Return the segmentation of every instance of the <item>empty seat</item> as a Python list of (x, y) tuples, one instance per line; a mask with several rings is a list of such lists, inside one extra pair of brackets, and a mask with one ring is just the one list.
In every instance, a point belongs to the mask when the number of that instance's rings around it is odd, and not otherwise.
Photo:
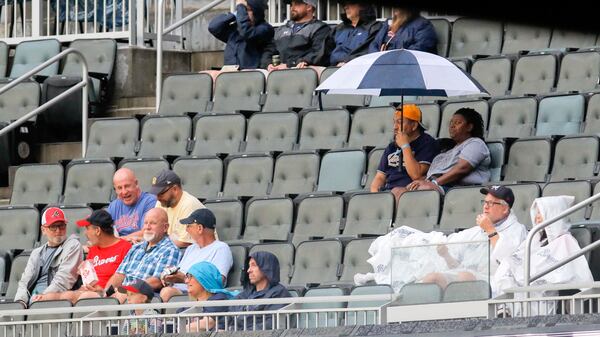
[(503, 32), (503, 27), (502, 23), (465, 18), (459, 18), (453, 23), (451, 41), (449, 53), (449, 57), (458, 57), (469, 56), (478, 54), (485, 55), (494, 55), (499, 53), (501, 49)]
[[(574, 205), (586, 199), (591, 196), (592, 188), (589, 181), (567, 181), (563, 182), (552, 182), (543, 187), (542, 192), (542, 197), (551, 196), (568, 195), (576, 197), (572, 205)], [(572, 223), (585, 220), (586, 209), (583, 208), (571, 214), (566, 217), (567, 221)]]
[[(16, 48), (9, 77), (13, 78), (17, 78), (56, 55), (60, 52), (60, 44), (58, 40), (54, 39), (43, 39), (45, 40), (24, 41), (18, 44)], [(46, 76), (57, 75), (60, 63), (56, 62), (35, 74)]]
[(471, 64), (472, 62), (470, 58), (452, 58), (451, 61), (458, 67), (464, 71), (464, 72), (469, 73)]
[(299, 140), (299, 148), (304, 150), (323, 149), (338, 149), (343, 147), (347, 140), (350, 126), (350, 115), (347, 110), (340, 109), (338, 110), (327, 110), (323, 111), (317, 110), (307, 112), (302, 118), (302, 122)]
[(497, 141), (487, 141), (486, 144), (490, 152), (491, 163), (489, 168), (490, 170), (490, 181), (493, 182), (501, 181), (501, 177), (502, 169), (504, 165), (505, 161), (505, 145), (504, 141), (499, 140)]
[(306, 241), (299, 244), (296, 249), (294, 269), (290, 284), (299, 284), (335, 282), (338, 278), (341, 267), (343, 248), (341, 242), (337, 240), (321, 240), (319, 241)]
[(215, 81), (214, 97), (212, 111), (219, 112), (231, 112), (239, 110), (254, 111), (260, 111), (261, 108), (260, 103), (261, 96), (265, 88), (265, 78), (262, 72), (258, 71), (245, 71), (241, 72), (224, 72), (218, 75)]
[(293, 219), (293, 203), (290, 198), (282, 197), (256, 197), (249, 200), (246, 205), (245, 228), (242, 238), (244, 241), (257, 242), (263, 240), (288, 240), (291, 232)]
[(233, 259), (233, 264), (229, 272), (227, 279), (227, 287), (231, 287), (240, 286), (241, 284), (242, 273), (244, 273), (245, 263), (247, 258), (247, 254), (248, 248), (242, 245), (230, 245), (231, 250)]
[(347, 191), (361, 188), (361, 182), (365, 168), (365, 153), (361, 150), (337, 150), (330, 151), (324, 155), (322, 159), (317, 190), (320, 191)]
[(375, 239), (370, 238), (368, 239), (355, 239), (349, 242), (345, 247), (343, 265), (343, 270), (339, 280), (341, 282), (354, 283), (354, 275), (358, 273), (367, 273), (373, 271), (371, 266), (367, 261), (371, 256), (368, 252), (368, 250), (374, 240)]
[(476, 216), (482, 212), (481, 200), (484, 198), (479, 191), (481, 187), (477, 186), (475, 187), (466, 187), (454, 188), (448, 191), (444, 199), (444, 203), (440, 221), (440, 229), (447, 231), (452, 231), (459, 228), (469, 228), (475, 225)]
[(339, 232), (344, 210), (344, 200), (340, 195), (318, 194), (309, 194), (300, 196), (295, 201), (297, 204), (294, 232), (292, 242), (297, 246), (300, 242), (316, 238), (331, 237), (339, 235)]
[(385, 149), (383, 148), (375, 148), (369, 152), (368, 160), (367, 175), (366, 183), (364, 187), (365, 189), (369, 190), (372, 182), (377, 172), (380, 161)]
[(551, 176), (552, 180), (561, 180), (567, 178), (586, 178), (591, 177), (596, 174), (596, 166), (598, 161), (599, 141), (597, 136), (571, 136), (562, 138), (557, 142), (554, 157)]
[[(594, 220), (596, 221), (600, 219), (600, 202), (598, 201), (597, 201), (592, 204), (592, 211), (590, 216), (590, 220)], [(600, 193), (600, 184), (596, 183), (592, 194), (595, 195), (599, 193)]]
[[(21, 330), (21, 326), (15, 325), (5, 325), (0, 331), (0, 336), (3, 337), (18, 336)], [(0, 302), (0, 311), (9, 311), (26, 309), (24, 304), (20, 302)], [(9, 315), (5, 315), (0, 318), (0, 322), (22, 321), (26, 320), (24, 315), (20, 316)]]
[(552, 29), (535, 26), (522, 25), (520, 24), (507, 23), (505, 26), (504, 41), (502, 49), (502, 53), (517, 53), (523, 50), (538, 50), (547, 48), (550, 42), (551, 30)]
[(240, 154), (238, 155), (230, 155), (225, 160), (226, 174), (223, 191), (224, 196), (261, 196), (266, 195), (270, 184), (272, 180), (273, 170), (273, 158), (267, 154)]
[(267, 82), (267, 97), (262, 111), (269, 112), (286, 111), (290, 108), (302, 108), (312, 106), (313, 93), (318, 81), (316, 71), (310, 68), (304, 69), (290, 69), (274, 71), (270, 73)]
[[(362, 95), (354, 95), (332, 94), (321, 94), (321, 98), (322, 104), (323, 109), (338, 108), (348, 106), (365, 106), (366, 96)], [(329, 67), (324, 69), (320, 76), (320, 83), (322, 83), (340, 67)]]
[(243, 219), (243, 204), (237, 199), (216, 199), (212, 200), (205, 200), (204, 205), (214, 213), (216, 220), (216, 228), (220, 241), (231, 241), (240, 239), (241, 235)]
[(412, 102), (415, 103), (418, 101), (419, 97), (415, 96), (397, 96), (391, 95), (393, 96), (371, 96), (369, 103), (369, 107), (388, 107), (392, 105), (398, 104), (404, 101), (404, 103)]
[(248, 121), (248, 126), (246, 134), (246, 146), (245, 151), (249, 152), (256, 151), (285, 151), (292, 150), (297, 141), (298, 129), (298, 115), (293, 112), (282, 112), (278, 113), (257, 113), (252, 115)]
[(11, 267), (9, 276), (7, 282), (8, 285), (5, 296), (8, 299), (14, 299), (16, 293), (18, 288), (18, 284), (24, 272), (29, 258), (29, 252), (24, 252), (13, 258), (11, 262)]
[(86, 154), (86, 158), (135, 157), (135, 149), (139, 134), (139, 123), (137, 119), (133, 118), (107, 118), (93, 121), (89, 133)]
[(442, 290), (437, 284), (433, 283), (410, 283), (404, 285), (400, 290), (400, 296), (395, 304), (402, 305), (409, 305), (422, 304), (437, 303), (441, 302), (442, 298)]
[[(62, 336), (61, 332), (66, 334), (68, 323), (57, 321), (71, 318), (71, 313), (53, 313), (55, 314), (28, 315), (26, 320), (30, 321), (45, 320), (52, 322), (48, 324), (37, 324), (27, 325), (25, 331), (24, 335), (35, 336)], [(71, 301), (66, 300), (55, 300), (51, 301), (40, 301), (32, 303), (29, 307), (29, 309), (39, 309), (62, 308), (72, 307)]]
[(421, 191), (408, 191), (401, 196), (397, 205), (396, 216), (393, 227), (408, 226), (424, 231), (429, 231), (435, 227), (439, 220), (441, 203), (441, 197), (438, 191), (432, 190), (425, 190)]
[(189, 117), (185, 116), (173, 116), (167, 117), (151, 115), (147, 115), (141, 122), (142, 129), (140, 139), (141, 146), (137, 155), (140, 157), (159, 157), (165, 155), (175, 155), (173, 156), (187, 155), (188, 151), (188, 143), (191, 137), (191, 121)]
[(537, 113), (537, 100), (533, 97), (511, 97), (496, 100), (490, 103), (491, 108), (488, 137), (493, 139), (494, 138), (514, 137), (516, 138), (532, 136), (534, 130)]
[(564, 96), (551, 96), (543, 98), (539, 104), (536, 128), (536, 136), (562, 135), (569, 135), (579, 133), (583, 121), (585, 105), (585, 98), (581, 95), (568, 95)]
[(444, 292), (443, 302), (475, 301), (485, 300), (489, 299), (491, 295), (491, 291), (489, 283), (483, 280), (476, 280), (472, 281), (462, 281), (450, 282)]
[(31, 164), (29, 165), (21, 165), (16, 171), (12, 189), (11, 201), (11, 205), (40, 203), (41, 204), (58, 202), (62, 192), (64, 178), (63, 167), (59, 164)]
[[(592, 229), (584, 226), (573, 226), (570, 228), (570, 232), (577, 241), (580, 247), (583, 248), (593, 242), (592, 233)], [(584, 255), (589, 264), (590, 261), (591, 251), (586, 252)]]
[(119, 163), (119, 168), (128, 168), (134, 172), (138, 182), (138, 185), (142, 191), (149, 191), (152, 185), (152, 180), (160, 171), (170, 169), (169, 163), (164, 158), (126, 158)]
[(594, 46), (596, 39), (596, 33), (584, 33), (575, 31), (571, 31), (558, 29), (553, 29), (552, 36), (549, 48), (553, 49), (570, 48), (578, 48)]
[(223, 164), (221, 159), (215, 156), (198, 157), (192, 156), (190, 157), (179, 157), (173, 164), (173, 170), (181, 179), (183, 189), (197, 198), (215, 198), (221, 190), (223, 178)]
[[(361, 325), (374, 324), (380, 324), (380, 321), (377, 319), (376, 312), (372, 311), (358, 311), (348, 313), (348, 323), (351, 324)], [(360, 296), (361, 295), (370, 295), (393, 294), (393, 289), (388, 285), (369, 285), (365, 286), (359, 286), (352, 289), (350, 295)], [(382, 306), (391, 301), (381, 300), (376, 301), (371, 301), (349, 302), (347, 306), (349, 308), (377, 307)]]
[(489, 106), (486, 100), (460, 100), (458, 101), (449, 101), (442, 105), (442, 114), (440, 127), (439, 134), (439, 138), (449, 138), (449, 127), (450, 121), (452, 117), (456, 111), (462, 108), (471, 108), (475, 110), (482, 116), (484, 125), (484, 130), (487, 129), (488, 118), (489, 112)]
[(535, 198), (538, 198), (540, 195), (540, 187), (534, 183), (529, 184), (514, 184), (504, 185), (511, 188), (515, 197), (515, 199), (512, 208), (511, 208), (519, 220), (519, 222), (523, 224), (528, 228), (532, 227), (530, 212), (531, 206)]
[(569, 53), (563, 56), (560, 67), (560, 71), (558, 77), (558, 81), (556, 90), (559, 92), (574, 91), (579, 91), (581, 92), (594, 90), (598, 86), (600, 73), (600, 52), (597, 50), (591, 50), (587, 51), (581, 51)]
[(39, 232), (39, 213), (37, 209), (31, 206), (0, 206), (0, 247), (5, 250), (12, 249), (32, 249), (38, 240)]
[(546, 138), (521, 138), (511, 146), (505, 171), (504, 181), (536, 181), (541, 182), (545, 181), (549, 172), (552, 147), (551, 140)]
[(394, 195), (389, 192), (380, 192), (376, 193), (362, 192), (353, 195), (348, 202), (343, 235), (349, 235), (370, 234), (383, 235), (387, 233), (390, 228), (393, 219), (395, 199)]
[[(297, 314), (297, 320), (298, 328), (307, 328), (305, 329), (324, 327), (338, 327), (342, 322), (343, 315), (341, 315), (335, 312), (327, 312), (331, 309), (340, 309), (346, 306), (345, 302), (333, 301), (329, 302), (305, 303), (298, 304), (298, 309), (310, 309), (317, 310), (322, 309), (317, 314), (313, 313), (303, 313)], [(332, 286), (317, 288), (311, 288), (305, 293), (303, 297), (345, 296), (345, 293), (343, 289)]]
[(550, 92), (554, 85), (555, 81), (558, 61), (556, 55), (543, 52), (539, 52), (522, 56), (516, 61), (511, 90), (511, 95), (538, 94), (546, 93)]
[(158, 114), (163, 115), (180, 115), (189, 112), (205, 112), (209, 101), (211, 101), (213, 84), (212, 77), (204, 73), (191, 73), (187, 74), (182, 74), (172, 75), (164, 79), (163, 83), (163, 87)]
[(194, 146), (191, 154), (196, 156), (213, 155), (219, 153), (236, 153), (239, 151), (241, 142), (245, 139), (246, 121), (245, 117), (240, 114), (203, 114), (194, 117)]
[(291, 272), (293, 268), (294, 262), (294, 258), (295, 250), (293, 245), (289, 243), (267, 243), (263, 244), (259, 244), (253, 245), (250, 250), (249, 254), (259, 251), (264, 251), (269, 252), (273, 254), (277, 257), (279, 261), (280, 271), (280, 282), (284, 284), (288, 284)]
[(435, 30), (437, 37), (437, 54), (444, 57), (448, 56), (448, 49), (450, 41), (450, 37), (451, 25), (448, 19), (442, 18), (429, 19)]
[[(40, 105), (40, 86), (37, 82), (31, 81), (25, 81), (18, 84), (2, 95), (0, 95), (0, 122), (6, 122), (16, 120), (35, 109)], [(0, 83), (0, 89), (10, 83), (10, 80), (2, 80)], [(37, 117), (33, 117), (29, 120), (35, 121)]]
[(377, 107), (375, 108), (366, 108), (358, 109), (354, 114), (348, 142), (348, 147), (379, 146), (387, 146), (393, 135), (393, 129), (394, 107)]
[(422, 115), (422, 125), (426, 128), (426, 132), (433, 137), (437, 137), (439, 130), (440, 125), (441, 113), (440, 106), (436, 103), (423, 103), (416, 105), (420, 108)]
[(8, 69), (9, 53), (9, 47), (4, 41), (0, 41), (0, 77), (6, 77), (7, 67)]
[(109, 160), (89, 160), (74, 160), (69, 163), (66, 168), (66, 179), (63, 202), (66, 204), (97, 203), (108, 203), (113, 189), (112, 178), (115, 170), (115, 166), (113, 162)]
[(320, 156), (315, 152), (290, 152), (283, 153), (278, 156), (276, 161), (272, 187), (270, 193), (272, 195), (297, 194), (312, 192), (316, 188), (319, 171)]
[(501, 56), (497, 57), (493, 57), (483, 58), (475, 60), (471, 68), (471, 75), (489, 92), (491, 96), (498, 96), (505, 95), (508, 90), (509, 90), (510, 86), (512, 71), (512, 61), (506, 57)]
[(588, 100), (586, 112), (585, 122), (585, 126), (583, 132), (587, 134), (600, 133), (600, 94), (596, 93), (591, 95)]

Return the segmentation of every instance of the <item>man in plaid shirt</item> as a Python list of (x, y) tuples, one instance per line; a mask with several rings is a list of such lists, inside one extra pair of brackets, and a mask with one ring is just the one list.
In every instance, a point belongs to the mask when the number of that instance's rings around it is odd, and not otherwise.
[[(123, 261), (111, 279), (107, 284), (112, 284), (116, 287), (133, 283), (138, 279), (145, 280), (157, 293), (162, 287), (160, 280), (160, 273), (168, 266), (173, 266), (177, 265), (180, 257), (180, 251), (166, 234), (169, 227), (167, 217), (167, 213), (162, 209), (158, 208), (154, 208), (146, 213), (144, 220), (144, 225), (142, 229), (144, 241), (135, 245), (131, 248)], [(113, 295), (123, 303), (126, 297), (119, 293)]]

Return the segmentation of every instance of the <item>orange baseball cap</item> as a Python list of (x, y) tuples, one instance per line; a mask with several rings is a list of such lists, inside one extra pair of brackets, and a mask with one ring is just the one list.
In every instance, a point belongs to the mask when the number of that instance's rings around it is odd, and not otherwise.
[(417, 105), (413, 104), (405, 104), (402, 106), (402, 110), (400, 110), (400, 105), (395, 112), (395, 117), (399, 119), (402, 115), (403, 116), (408, 119), (418, 122), (420, 127), (424, 130), (426, 130), (426, 128), (422, 123), (422, 114), (420, 109)]

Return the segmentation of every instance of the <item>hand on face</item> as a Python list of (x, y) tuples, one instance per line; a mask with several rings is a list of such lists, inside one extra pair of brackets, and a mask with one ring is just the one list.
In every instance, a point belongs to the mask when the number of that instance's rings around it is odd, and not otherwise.
[(477, 225), (481, 227), (486, 233), (491, 233), (495, 231), (494, 225), (488, 215), (484, 214), (481, 214), (477, 215), (476, 220)]

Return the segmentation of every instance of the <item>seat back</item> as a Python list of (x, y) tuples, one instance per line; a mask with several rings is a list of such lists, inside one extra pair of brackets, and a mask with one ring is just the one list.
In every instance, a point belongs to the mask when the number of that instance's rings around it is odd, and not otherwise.
[(370, 189), (371, 184), (377, 172), (380, 161), (385, 149), (383, 148), (375, 148), (369, 152), (368, 160), (367, 175), (366, 183), (364, 187), (366, 189)]
[[(600, 219), (600, 202), (596, 201), (596, 202), (592, 204), (592, 210), (590, 218), (592, 220), (596, 220), (596, 221)], [(594, 195), (600, 193), (600, 184), (596, 184), (594, 187), (593, 194)]]
[(441, 115), (441, 111), (440, 106), (436, 103), (424, 103), (420, 104), (417, 104), (420, 109), (422, 113), (422, 123), (425, 127), (428, 134), (435, 138), (438, 135), (439, 131)]
[(512, 63), (510, 59), (506, 57), (491, 57), (474, 60), (471, 70), (471, 76), (477, 80), (492, 96), (501, 96), (506, 94), (510, 87), (512, 71)]
[(258, 151), (287, 151), (292, 149), (297, 141), (298, 129), (298, 115), (294, 112), (283, 112), (279, 113), (257, 113), (252, 115), (248, 121), (248, 127), (246, 135), (246, 147), (245, 151), (249, 152)]
[(498, 138), (511, 137), (518, 138), (532, 136), (535, 125), (537, 112), (537, 100), (533, 97), (510, 97), (512, 98), (498, 99), (492, 103), (490, 116), (488, 138), (494, 139)]
[(216, 220), (216, 229), (220, 240), (225, 241), (238, 240), (241, 236), (244, 208), (243, 204), (237, 199), (215, 199), (213, 200), (205, 200), (204, 205), (214, 213)]
[(170, 169), (169, 163), (164, 158), (126, 158), (119, 163), (119, 168), (128, 168), (134, 172), (138, 182), (138, 185), (142, 191), (149, 191), (152, 186), (152, 180), (160, 171)]
[[(355, 95), (333, 94), (322, 94), (321, 97), (322, 107), (325, 109), (338, 108), (346, 106), (365, 106), (366, 96), (362, 95)], [(340, 67), (329, 67), (324, 69), (320, 76), (320, 83), (322, 83), (334, 73)]]
[(550, 139), (529, 138), (521, 138), (511, 145), (505, 172), (504, 181), (531, 181), (542, 182), (546, 180), (546, 177), (549, 172), (552, 147)]
[[(18, 336), (20, 331), (21, 327), (16, 325), (5, 325), (0, 331), (0, 337)], [(20, 302), (0, 302), (0, 311), (6, 311), (19, 310), (26, 309), (24, 304)], [(8, 315), (0, 317), (0, 322), (21, 321), (25, 321), (25, 316), (17, 316)]]
[(461, 57), (479, 54), (488, 55), (494, 55), (500, 53), (502, 43), (503, 29), (502, 23), (465, 18), (459, 18), (453, 24), (451, 41), (449, 53), (449, 57)]
[(348, 202), (345, 224), (343, 232), (344, 235), (372, 234), (383, 235), (388, 233), (393, 219), (394, 211), (395, 198), (393, 194), (389, 192), (370, 193), (366, 192), (364, 193), (358, 193), (353, 195)]
[(529, 184), (516, 184), (504, 185), (511, 188), (515, 197), (515, 200), (513, 204), (512, 210), (518, 218), (519, 222), (525, 225), (528, 229), (532, 227), (530, 212), (530, 209), (534, 199), (539, 197), (541, 192), (538, 184), (533, 183)]
[(551, 30), (552, 29), (511, 23), (507, 23), (505, 26), (504, 40), (502, 50), (503, 54), (517, 53), (523, 50), (538, 50), (547, 48), (550, 42)]
[(90, 128), (86, 153), (86, 158), (96, 158), (121, 157), (126, 158), (135, 157), (135, 148), (139, 135), (139, 123), (137, 119), (133, 118), (110, 118), (94, 120)]
[(449, 138), (449, 127), (450, 121), (452, 117), (456, 111), (462, 108), (471, 108), (475, 110), (482, 116), (484, 125), (484, 130), (486, 130), (488, 121), (489, 111), (489, 106), (486, 100), (472, 100), (464, 101), (449, 101), (442, 106), (442, 112), (441, 123), (439, 133), (439, 138)]
[[(6, 93), (0, 96), (0, 122), (6, 122), (16, 120), (22, 117), (36, 108), (40, 105), (40, 85), (36, 82), (30, 81), (26, 81), (18, 84)], [(0, 82), (0, 88), (7, 85), (11, 82), (7, 80)], [(32, 117), (29, 121), (35, 121), (37, 117)]]
[(393, 136), (393, 129), (394, 107), (377, 107), (375, 108), (362, 108), (357, 110), (354, 114), (348, 142), (348, 147), (379, 146), (386, 146)]
[(559, 29), (554, 29), (552, 33), (552, 37), (550, 43), (550, 49), (573, 48), (580, 48), (594, 46), (596, 39), (596, 33), (586, 33), (575, 31), (571, 31)]
[(361, 181), (365, 168), (366, 154), (361, 150), (342, 150), (338, 151), (331, 151), (325, 154), (322, 159), (317, 190), (320, 191), (345, 191), (362, 188)]
[(320, 158), (318, 154), (314, 152), (290, 152), (279, 155), (276, 161), (272, 188), (270, 192), (271, 195), (298, 194), (312, 192), (316, 188), (319, 171), (319, 164)]
[(244, 269), (247, 256), (248, 247), (241, 245), (230, 245), (231, 250), (233, 259), (233, 264), (229, 272), (227, 279), (227, 287), (233, 287), (241, 285), (241, 281), (242, 273), (246, 271)]
[(505, 162), (505, 145), (504, 141), (487, 141), (486, 144), (490, 152), (491, 161), (489, 169), (490, 171), (490, 182), (496, 182), (501, 180), (501, 176), (502, 168)]
[(563, 56), (558, 77), (557, 90), (559, 92), (576, 91), (584, 92), (593, 90), (598, 87), (600, 72), (600, 53), (597, 51), (585, 51), (581, 52), (577, 52), (569, 53)]
[(261, 244), (253, 245), (250, 250), (249, 254), (260, 251), (264, 251), (269, 252), (277, 256), (279, 262), (280, 268), (280, 282), (284, 284), (289, 284), (290, 274), (294, 264), (294, 255), (295, 251), (294, 246), (290, 243), (268, 243), (266, 244)]
[(491, 295), (491, 289), (489, 283), (483, 280), (475, 280), (473, 281), (460, 281), (450, 282), (444, 292), (443, 302), (477, 301), (488, 300)]
[[(297, 323), (299, 328), (338, 327), (342, 322), (342, 316), (333, 312), (327, 312), (327, 309), (337, 309), (346, 307), (345, 302), (330, 301), (332, 302), (308, 303), (299, 304), (300, 309), (322, 309), (323, 311), (316, 315), (311, 313), (303, 313), (298, 315)], [(322, 288), (310, 288), (304, 295), (304, 297), (314, 297), (337, 296), (341, 296), (345, 295), (344, 290), (334, 286), (330, 286)]]
[(223, 191), (224, 196), (261, 196), (266, 195), (270, 184), (272, 180), (273, 170), (273, 158), (267, 154), (242, 154), (240, 155), (231, 155), (225, 159), (226, 175)]
[(439, 220), (441, 203), (441, 197), (438, 191), (432, 190), (424, 190), (422, 191), (408, 191), (402, 195), (398, 201), (396, 213), (396, 217), (394, 223), (394, 227), (409, 226), (424, 231), (428, 231), (435, 227)]
[[(79, 220), (84, 219), (90, 216), (92, 212), (91, 208), (87, 206), (77, 205), (48, 205), (44, 210), (50, 207), (59, 207), (63, 211), (68, 222), (72, 224)], [(78, 236), (80, 241), (82, 245), (86, 245), (89, 241), (85, 234), (85, 228), (83, 227), (68, 225), (66, 233), (67, 237), (74, 234)], [(40, 235), (40, 244), (45, 244), (47, 241), (47, 237), (44, 235)]]
[(211, 76), (205, 73), (192, 73), (186, 74), (171, 75), (163, 80), (163, 89), (158, 114), (161, 115), (181, 115), (190, 112), (206, 112), (207, 103), (211, 100), (212, 96), (213, 81)]
[(187, 155), (187, 146), (191, 136), (191, 121), (189, 117), (185, 116), (170, 116), (168, 117), (147, 115), (141, 122), (142, 129), (140, 138), (141, 146), (137, 155), (140, 157), (159, 157), (165, 155), (172, 155), (176, 156)]
[(246, 205), (245, 230), (244, 228), (243, 240), (248, 241), (271, 240), (287, 240), (292, 229), (294, 207), (291, 199), (284, 197), (256, 197), (249, 200)]
[(239, 152), (241, 142), (245, 139), (246, 121), (245, 117), (240, 114), (202, 114), (194, 117), (194, 147), (190, 154), (197, 156), (214, 155), (218, 153), (235, 153)]
[(463, 187), (459, 188), (454, 188), (448, 191), (444, 199), (443, 209), (440, 221), (440, 229), (451, 231), (460, 228), (468, 228), (472, 227), (477, 215), (481, 213), (482, 208), (481, 203), (483, 197), (480, 192), (480, 187)]
[(63, 167), (59, 164), (35, 164), (31, 165), (22, 165), (16, 171), (12, 189), (10, 205), (19, 205), (40, 203), (41, 204), (58, 202), (62, 193), (64, 177)]
[(587, 104), (585, 126), (583, 132), (587, 134), (600, 133), (600, 93), (597, 93), (590, 96)]
[(7, 281), (8, 285), (5, 296), (8, 299), (14, 299), (16, 293), (18, 288), (18, 284), (25, 270), (29, 257), (29, 253), (22, 253), (12, 259), (11, 266), (9, 277)]
[(261, 95), (264, 91), (265, 87), (265, 78), (262, 72), (258, 71), (245, 71), (241, 72), (224, 72), (218, 75), (215, 81), (214, 95), (212, 111), (219, 112), (231, 112), (239, 110), (260, 111), (261, 108), (260, 103)]
[(314, 237), (331, 237), (339, 234), (340, 226), (344, 210), (344, 199), (339, 195), (308, 194), (300, 197), (296, 199), (297, 204), (294, 232), (292, 242), (297, 246), (303, 241), (308, 240)]
[(409, 305), (422, 304), (437, 303), (441, 302), (443, 290), (435, 283), (410, 283), (403, 286), (400, 291), (400, 296), (398, 300), (395, 304), (402, 305)]
[[(25, 333), (24, 335), (33, 336), (65, 336), (70, 329), (69, 323), (52, 322), (48, 324), (35, 324), (26, 326)], [(65, 300), (54, 300), (52, 301), (40, 301), (32, 303), (29, 307), (29, 309), (60, 308), (72, 307), (71, 301)], [(49, 321), (54, 320), (67, 319), (71, 318), (71, 313), (56, 313), (54, 314), (30, 315), (26, 316), (28, 321), (47, 320)]]
[[(572, 226), (570, 230), (571, 235), (576, 239), (580, 247), (583, 248), (593, 242), (592, 233), (592, 229), (584, 226), (576, 226), (578, 227)], [(591, 250), (584, 254), (584, 255), (589, 264), (590, 261)]]
[(197, 198), (215, 198), (221, 190), (223, 178), (223, 164), (221, 159), (215, 156), (211, 157), (180, 157), (176, 159), (173, 165), (173, 170), (181, 179), (183, 189)]
[(8, 69), (9, 57), (9, 47), (4, 41), (0, 41), (0, 77), (6, 77), (7, 67)]
[[(54, 39), (43, 39), (45, 40), (24, 41), (18, 44), (16, 48), (9, 78), (17, 78), (56, 55), (60, 52), (60, 44), (58, 40)], [(51, 76), (58, 74), (59, 63), (55, 62), (37, 73), (37, 75)]]
[(451, 24), (447, 19), (443, 18), (437, 18), (435, 19), (430, 19), (430, 23), (431, 22), (435, 30), (437, 37), (437, 54), (444, 57), (448, 56), (448, 50), (450, 39)]
[(557, 59), (555, 55), (542, 52), (537, 54), (522, 56), (516, 61), (512, 84), (511, 95), (537, 94), (548, 93), (554, 85), (556, 77)]
[[(102, 298), (86, 298), (78, 300), (73, 306), (76, 307), (99, 307), (109, 305), (119, 305), (118, 299), (110, 297), (106, 297)], [(87, 323), (84, 328), (86, 332), (91, 334), (98, 335), (105, 335), (110, 334), (109, 326), (102, 324), (90, 324), (89, 322), (85, 322)], [(103, 311), (97, 312), (98, 316), (96, 317), (115, 317), (120, 315), (118, 310), (113, 311)], [(90, 312), (85, 312), (81, 313), (73, 313), (73, 318), (80, 318), (90, 314)]]
[(551, 180), (561, 180), (567, 178), (585, 178), (592, 177), (595, 172), (596, 164), (598, 161), (599, 141), (597, 136), (574, 136), (561, 138), (558, 142), (556, 146), (552, 168)]
[(566, 96), (552, 96), (543, 98), (539, 104), (538, 115), (536, 127), (536, 136), (562, 135), (569, 135), (579, 133), (583, 121), (585, 105), (585, 98), (581, 95), (568, 95)]
[(3, 250), (14, 249), (32, 249), (38, 240), (40, 230), (39, 225), (39, 219), (40, 215), (37, 209), (31, 206), (0, 206), (0, 245)]
[[(112, 77), (117, 51), (117, 42), (113, 39), (79, 39), (70, 43), (69, 47), (77, 50), (84, 55), (89, 72), (92, 72), (106, 75), (107, 81)], [(62, 70), (62, 75), (73, 76), (77, 76), (81, 77), (81, 60), (76, 54), (68, 54)], [(95, 97), (101, 98), (100, 79), (92, 78), (93, 86)]]
[(303, 115), (299, 141), (299, 148), (303, 150), (326, 149), (338, 149), (343, 147), (347, 140), (349, 131), (350, 121), (350, 115), (347, 110), (341, 109), (336, 110), (329, 110), (323, 111), (317, 110), (309, 112)]
[(376, 239), (370, 238), (368, 239), (355, 239), (349, 242), (348, 243), (345, 248), (342, 273), (340, 277), (340, 282), (353, 282), (355, 273), (363, 273), (372, 272), (372, 266), (366, 261), (372, 256), (367, 252), (372, 243)]
[(64, 198), (63, 202), (66, 204), (96, 203), (108, 203), (113, 189), (112, 179), (115, 170), (115, 166), (113, 162), (109, 160), (89, 160), (74, 160), (69, 163), (66, 169), (66, 181), (64, 191)]
[[(548, 183), (542, 190), (542, 197), (551, 196), (569, 195), (575, 197), (573, 204), (574, 205), (590, 197), (591, 196), (592, 188), (590, 182), (582, 180), (580, 181), (569, 181)], [(586, 208), (583, 208), (565, 217), (568, 222), (572, 223), (585, 220)]]
[(299, 244), (296, 249), (294, 269), (290, 284), (298, 284), (317, 283), (334, 282), (338, 280), (338, 272), (342, 259), (343, 248), (341, 242), (337, 240), (321, 240), (319, 241), (306, 241)]
[[(390, 285), (373, 285), (359, 286), (352, 289), (350, 295), (371, 295), (392, 294), (393, 290)], [(373, 324), (378, 324), (376, 313), (372, 311), (362, 312), (359, 311), (352, 314), (348, 317), (350, 324), (362, 325)], [(383, 306), (390, 301), (381, 300), (379, 301), (370, 301), (348, 302), (348, 308), (373, 307)]]
[(308, 107), (312, 105), (313, 94), (318, 82), (317, 72), (310, 68), (303, 69), (288, 69), (271, 72), (267, 80), (267, 97), (264, 105), (262, 111), (267, 112), (288, 111), (289, 108), (296, 107)]

